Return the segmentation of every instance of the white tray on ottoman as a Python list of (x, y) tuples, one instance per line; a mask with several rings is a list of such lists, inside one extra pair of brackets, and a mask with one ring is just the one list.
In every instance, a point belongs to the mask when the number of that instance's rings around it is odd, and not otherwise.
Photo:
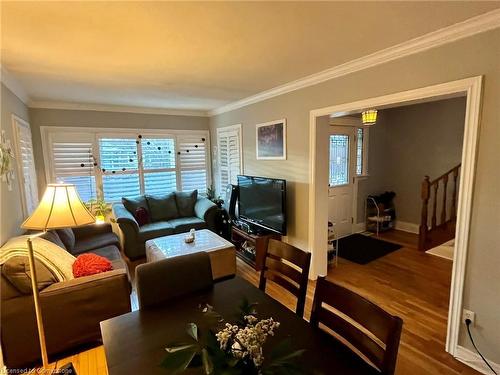
[(145, 245), (147, 263), (173, 257), (185, 255), (204, 251), (208, 253), (211, 261), (212, 273), (214, 280), (236, 275), (236, 251), (234, 245), (210, 230), (204, 229), (195, 231), (195, 241), (191, 243), (187, 243), (183, 240), (188, 233), (177, 234), (160, 237), (147, 241)]

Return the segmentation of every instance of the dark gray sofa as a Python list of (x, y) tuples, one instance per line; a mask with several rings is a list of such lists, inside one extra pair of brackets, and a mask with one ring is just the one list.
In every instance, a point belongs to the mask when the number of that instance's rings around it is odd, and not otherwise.
[[(40, 293), (47, 344), (48, 353), (52, 361), (64, 353), (80, 351), (82, 347), (101, 343), (100, 321), (124, 314), (131, 311), (130, 295), (131, 289), (127, 267), (120, 254), (119, 239), (113, 232), (110, 224), (96, 224), (72, 229), (52, 230), (45, 233), (41, 237), (65, 249), (75, 256), (85, 253), (94, 253), (108, 258), (112, 264), (113, 270), (60, 282), (47, 283)], [(10, 281), (4, 264), (0, 266), (0, 294), (1, 312), (0, 316), (1, 340), (4, 362), (9, 369), (25, 368), (40, 362), (40, 352), (31, 287), (28, 295)], [(39, 282), (43, 279), (43, 267), (37, 267)]]
[[(135, 260), (145, 256), (145, 242), (151, 239), (172, 234), (188, 232), (191, 228), (198, 229), (209, 229), (215, 231), (215, 223), (218, 212), (217, 206), (207, 198), (197, 196), (197, 191), (191, 192), (177, 192), (161, 196), (146, 195), (122, 200), (122, 203), (113, 203), (113, 212), (116, 220), (122, 232), (124, 240), (124, 253), (131, 260)], [(148, 212), (150, 223), (140, 225), (134, 216), (136, 208), (145, 208)]]

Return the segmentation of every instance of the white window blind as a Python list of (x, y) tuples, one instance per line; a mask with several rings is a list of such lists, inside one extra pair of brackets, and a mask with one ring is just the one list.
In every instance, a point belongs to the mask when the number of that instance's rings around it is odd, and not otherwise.
[(206, 138), (199, 136), (183, 136), (177, 136), (178, 146), (178, 155), (180, 174), (181, 186), (181, 190), (186, 191), (197, 189), (199, 194), (205, 194), (207, 186), (208, 170)]
[(175, 140), (172, 138), (157, 138), (149, 137), (142, 140), (142, 161), (144, 172), (144, 190), (146, 194), (157, 195), (165, 194), (177, 190), (176, 158), (175, 149)]
[(50, 152), (52, 169), (52, 182), (74, 184), (82, 200), (86, 202), (96, 197), (94, 155), (94, 149), (93, 138), (86, 134), (73, 134), (72, 136), (63, 133), (52, 136), (52, 139)]
[(107, 202), (119, 201), (122, 197), (133, 196), (138, 196), (141, 192), (139, 178), (139, 170), (138, 153), (136, 139), (134, 136), (127, 138), (99, 138), (100, 165), (102, 176), (102, 180), (104, 199)]
[(241, 173), (240, 137), (240, 133), (239, 130), (220, 130), (218, 133), (219, 168), (219, 192), (224, 192), (227, 184), (237, 184), (237, 175)]
[(20, 183), (21, 183), (23, 209), (25, 216), (29, 216), (35, 209), (39, 203), (38, 194), (36, 172), (34, 161), (32, 138), (31, 132), (29, 124), (19, 119), (14, 118), (14, 122), (16, 142), (16, 154), (18, 166)]
[(120, 201), (122, 197), (130, 197), (142, 194), (160, 195), (179, 190), (189, 190), (198, 189), (200, 194), (205, 194), (209, 178), (208, 132), (186, 132), (187, 134), (175, 131), (171, 134), (160, 131), (135, 133), (128, 131), (117, 131), (110, 129), (89, 130), (81, 128), (82, 133), (73, 129), (63, 130), (42, 129), (44, 153), (49, 168), (48, 181), (53, 182), (61, 182), (74, 183), (83, 201), (98, 197), (108, 202)]

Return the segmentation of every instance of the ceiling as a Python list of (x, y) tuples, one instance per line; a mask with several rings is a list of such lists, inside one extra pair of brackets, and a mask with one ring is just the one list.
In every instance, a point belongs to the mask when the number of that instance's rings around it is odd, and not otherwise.
[(1, 25), (2, 64), (20, 84), (32, 100), (174, 109), (209, 110), (402, 42), (500, 7), (500, 2), (447, 2), (212, 2), (4, 2), (2, 6)]

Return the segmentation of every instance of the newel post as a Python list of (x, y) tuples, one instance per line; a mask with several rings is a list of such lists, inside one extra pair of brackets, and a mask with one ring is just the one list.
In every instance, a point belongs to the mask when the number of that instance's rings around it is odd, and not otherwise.
[(421, 220), (419, 230), (419, 250), (425, 250), (425, 245), (428, 228), (428, 205), (430, 194), (430, 183), (429, 176), (425, 176), (421, 186), (421, 197), (422, 201)]

